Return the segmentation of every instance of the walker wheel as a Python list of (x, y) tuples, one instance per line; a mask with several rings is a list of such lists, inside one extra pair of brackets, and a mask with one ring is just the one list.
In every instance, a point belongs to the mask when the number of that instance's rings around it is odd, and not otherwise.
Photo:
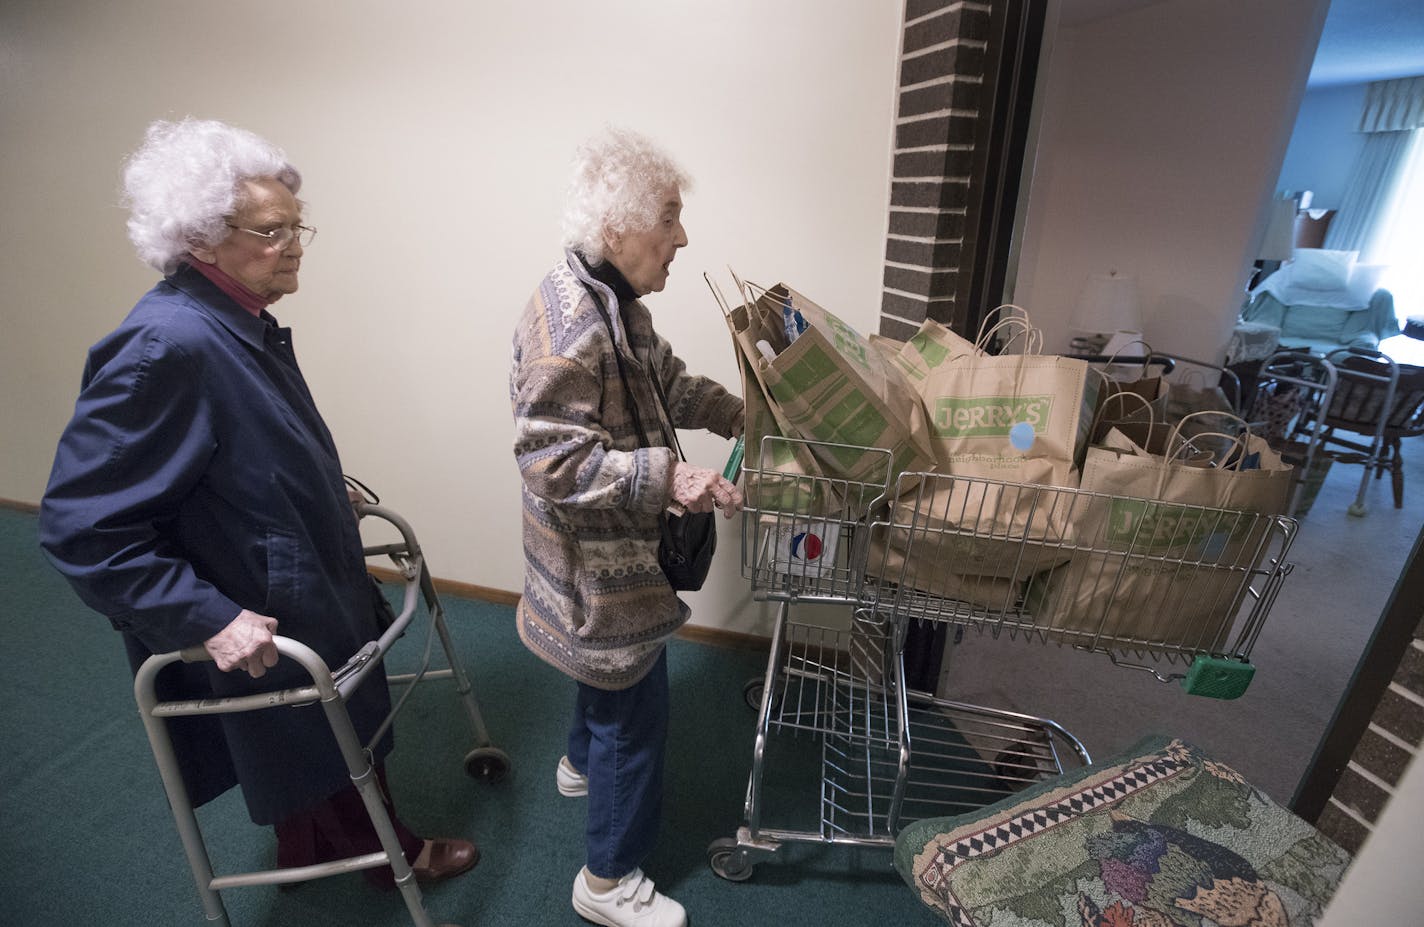
[(740, 848), (735, 838), (719, 838), (710, 844), (707, 852), (709, 866), (716, 875), (728, 881), (739, 882), (747, 881), (752, 876), (754, 867), (748, 860), (746, 851)]
[(492, 746), (476, 747), (468, 753), (464, 760), (465, 771), (471, 778), (480, 779), (493, 783), (503, 780), (510, 770), (510, 760), (505, 752)]

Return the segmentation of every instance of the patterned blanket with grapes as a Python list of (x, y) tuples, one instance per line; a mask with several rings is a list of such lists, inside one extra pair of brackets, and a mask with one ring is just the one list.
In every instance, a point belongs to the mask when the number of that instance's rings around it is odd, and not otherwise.
[(1179, 740), (1150, 738), (1118, 757), (1052, 779), (973, 814), (922, 820), (906, 827), (896, 842), (895, 865), (924, 903), (955, 927), (1288, 927), (1313, 924), (1334, 891), (1350, 859), (1348, 854), (1245, 781), (1238, 773)]

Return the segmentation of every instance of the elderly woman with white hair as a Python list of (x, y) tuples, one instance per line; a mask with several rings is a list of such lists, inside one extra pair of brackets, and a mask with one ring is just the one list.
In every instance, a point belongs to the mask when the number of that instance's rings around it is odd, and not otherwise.
[(743, 402), (707, 378), (689, 374), (666, 340), (657, 334), (641, 298), (664, 288), (675, 253), (688, 243), (680, 216), (689, 179), (664, 153), (638, 134), (611, 129), (582, 146), (576, 159), (565, 215), (564, 253), (536, 290), (517, 325), (510, 387), (516, 426), (515, 453), (522, 477), (525, 586), (516, 621), (525, 646), (577, 682), (575, 713), (564, 756), (555, 771), (558, 790), (566, 796), (587, 795), (586, 864), (574, 879), (572, 905), (581, 916), (597, 924), (674, 927), (687, 921), (683, 906), (655, 890), (641, 868), (652, 848), (660, 817), (669, 700), (666, 642), (690, 615), (659, 566), (660, 514), (674, 502), (695, 513), (720, 508), (728, 518), (742, 506), (741, 492), (718, 472), (684, 462), (675, 448), (674, 428), (708, 429), (727, 438), (741, 433)]
[[(165, 275), (89, 353), (74, 414), (61, 438), (40, 513), (40, 545), (85, 601), (120, 630), (135, 668), (150, 655), (202, 645), (214, 661), (171, 665), (158, 677), (160, 699), (240, 696), (308, 683), (300, 666), (279, 659), (272, 636), (278, 631), (311, 647), (331, 666), (341, 665), (363, 644), (379, 636), (380, 619), (336, 448), (297, 365), (289, 329), (280, 326), (267, 307), (298, 289), (298, 271), (316, 230), (304, 223), (299, 174), (279, 149), (251, 133), (215, 121), (154, 122), (124, 172), (129, 234), (140, 258)], [(199, 805), (240, 784), (253, 822), (276, 827), (278, 866), (293, 867), (378, 851), (381, 845), (318, 705), (299, 708), (175, 719), (171, 727), (189, 796)], [(416, 878), (431, 882), (469, 870), (479, 853), (469, 841), (419, 838), (391, 815)], [(348, 707), (359, 735), (369, 740), (391, 703), (383, 675), (374, 674), (352, 695)], [(378, 886), (394, 884), (389, 866), (365, 871)], [(376, 747), (378, 775), (393, 744), (389, 732)]]

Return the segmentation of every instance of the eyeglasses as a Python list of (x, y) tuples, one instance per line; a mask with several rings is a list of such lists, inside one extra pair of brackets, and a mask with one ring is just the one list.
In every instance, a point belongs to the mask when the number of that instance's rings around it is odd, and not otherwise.
[(283, 251), (289, 247), (295, 238), (304, 247), (309, 246), (317, 232), (317, 228), (300, 225), (293, 227), (283, 226), (268, 232), (259, 231), (227, 223), (227, 227), (237, 230), (265, 239), (270, 247), (278, 252)]

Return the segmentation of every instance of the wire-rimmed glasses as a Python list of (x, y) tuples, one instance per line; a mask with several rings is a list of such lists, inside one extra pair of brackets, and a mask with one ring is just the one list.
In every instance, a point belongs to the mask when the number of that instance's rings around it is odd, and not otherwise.
[(304, 248), (310, 245), (317, 231), (315, 227), (300, 225), (292, 227), (282, 226), (265, 232), (238, 226), (228, 223), (228, 227), (237, 230), (265, 239), (270, 247), (278, 252), (283, 251), (289, 247), (293, 240), (298, 240)]

